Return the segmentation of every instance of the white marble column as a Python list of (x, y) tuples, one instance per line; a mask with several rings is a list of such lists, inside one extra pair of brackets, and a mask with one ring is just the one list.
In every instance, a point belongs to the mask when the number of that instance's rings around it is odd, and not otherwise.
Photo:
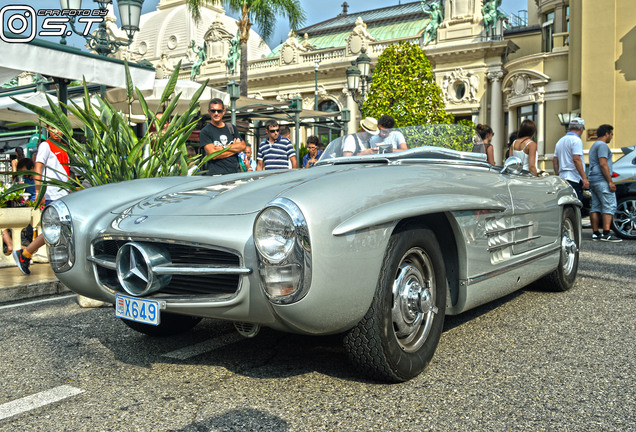
[(506, 140), (509, 139), (510, 135), (516, 130), (516, 125), (514, 121), (514, 108), (510, 108), (507, 113), (508, 117), (508, 128), (507, 133)]
[(545, 156), (545, 102), (542, 97), (538, 102), (537, 121), (537, 137), (536, 135), (537, 143), (537, 149), (538, 157)]
[(491, 123), (490, 125), (495, 135), (492, 142), (494, 149), (495, 165), (502, 165), (503, 151), (503, 144), (505, 140), (503, 129), (503, 117), (502, 94), (502, 85), (501, 81), (503, 77), (503, 71), (496, 71), (494, 72), (489, 72), (487, 75), (488, 80), (491, 81)]
[(359, 108), (348, 89), (343, 89), (343, 92), (346, 98), (346, 107), (350, 112), (350, 120), (348, 124), (348, 129), (347, 133), (350, 134), (357, 132), (358, 127), (360, 120)]

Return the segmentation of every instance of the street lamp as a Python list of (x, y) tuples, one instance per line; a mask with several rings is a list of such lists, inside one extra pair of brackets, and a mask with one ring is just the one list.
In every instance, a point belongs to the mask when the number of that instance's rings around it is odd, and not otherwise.
[(568, 113), (561, 113), (557, 114), (560, 124), (564, 126), (567, 132), (570, 121), (575, 118), (578, 117), (578, 113), (570, 112)]
[[(315, 60), (314, 64), (315, 78), (315, 91), (314, 110), (318, 112), (318, 73), (320, 64), (320, 60)], [(314, 125), (314, 135), (317, 136), (318, 134), (318, 127)]]
[[(104, 18), (100, 24), (97, 31), (93, 34), (85, 34), (77, 30), (74, 25), (75, 18), (71, 17), (69, 21), (73, 32), (85, 38), (90, 48), (98, 54), (104, 56), (116, 53), (121, 46), (130, 46), (133, 40), (134, 34), (138, 31), (143, 0), (118, 0), (118, 6), (122, 23), (121, 29), (125, 32), (128, 37), (128, 42), (122, 42), (111, 39), (107, 31), (106, 22)], [(62, 9), (81, 9), (81, 0), (60, 0), (60, 5)], [(104, 15), (112, 0), (94, 0)], [(65, 45), (66, 41), (64, 35), (60, 43)]]
[(227, 91), (229, 95), (230, 99), (231, 119), (232, 124), (236, 125), (236, 102), (240, 97), (240, 84), (233, 80), (227, 83)]
[[(348, 91), (352, 94), (352, 97), (359, 107), (361, 111), (366, 98), (368, 87), (371, 81), (370, 70), (370, 66), (371, 58), (366, 54), (366, 50), (364, 47), (355, 61), (352, 61), (352, 66), (347, 69), (346, 74)], [(360, 98), (356, 99), (356, 94), (359, 90), (360, 94)]]

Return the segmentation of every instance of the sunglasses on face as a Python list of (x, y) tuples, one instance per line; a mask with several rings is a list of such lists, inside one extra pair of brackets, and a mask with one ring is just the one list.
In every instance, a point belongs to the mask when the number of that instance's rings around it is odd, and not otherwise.
[(224, 109), (219, 109), (221, 110), (215, 109), (209, 109), (209, 112), (212, 113), (223, 113), (224, 111)]
[(316, 146), (308, 146), (308, 149), (312, 150), (310, 149), (316, 149)]
[(268, 132), (271, 133), (278, 133), (279, 131), (279, 129), (269, 129)]

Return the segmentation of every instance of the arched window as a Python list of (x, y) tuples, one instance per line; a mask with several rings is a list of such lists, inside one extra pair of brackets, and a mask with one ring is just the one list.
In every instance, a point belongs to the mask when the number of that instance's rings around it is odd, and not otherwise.
[(318, 104), (318, 109), (319, 111), (330, 112), (336, 112), (340, 111), (339, 107), (338, 107), (337, 103), (332, 100), (324, 100)]

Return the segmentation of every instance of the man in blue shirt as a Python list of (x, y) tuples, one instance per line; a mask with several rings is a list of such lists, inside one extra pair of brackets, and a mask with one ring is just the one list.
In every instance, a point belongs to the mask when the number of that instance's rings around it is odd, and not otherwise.
[[(590, 164), (589, 177), (590, 189), (592, 196), (592, 202), (590, 212), (590, 220), (593, 231), (592, 239), (597, 240), (613, 242), (619, 242), (623, 240), (610, 234), (610, 227), (613, 216), (616, 210), (617, 203), (615, 194), (616, 186), (612, 180), (612, 172), (613, 164), (611, 151), (608, 145), (613, 136), (613, 126), (604, 124), (597, 129), (597, 140), (590, 149), (589, 156), (589, 166)], [(599, 230), (599, 222), (602, 222), (603, 234)]]
[(280, 136), (280, 125), (274, 120), (268, 120), (265, 124), (265, 129), (269, 137), (259, 145), (257, 156), (257, 170), (289, 169), (289, 161), (292, 168), (297, 168), (295, 152), (292, 144), (290, 140)]
[(315, 164), (319, 159), (322, 154), (322, 151), (318, 151), (318, 146), (320, 143), (320, 139), (316, 136), (311, 135), (307, 139), (307, 145), (308, 153), (303, 157), (303, 161), (302, 168), (309, 168), (315, 165)]
[(555, 174), (568, 181), (576, 192), (579, 199), (582, 201), (583, 193), (583, 189), (589, 189), (589, 182), (586, 175), (583, 159), (583, 144), (580, 137), (585, 129), (585, 123), (583, 119), (576, 117), (570, 121), (567, 134), (558, 141), (556, 145), (553, 160), (553, 166)]

